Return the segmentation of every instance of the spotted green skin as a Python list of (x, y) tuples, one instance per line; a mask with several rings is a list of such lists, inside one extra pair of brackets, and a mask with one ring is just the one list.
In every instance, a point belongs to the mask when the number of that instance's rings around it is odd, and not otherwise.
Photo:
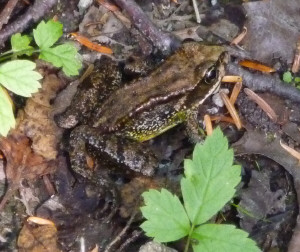
[[(73, 130), (70, 137), (70, 156), (72, 168), (85, 177), (93, 178), (92, 169), (86, 169), (86, 143), (100, 150), (104, 157), (115, 161), (120, 165), (148, 176), (152, 175), (157, 165), (157, 161), (154, 155), (147, 150), (140, 147), (137, 142), (148, 140), (185, 121), (189, 120), (205, 99), (218, 90), (222, 78), (224, 74), (228, 56), (223, 47), (207, 45), (194, 42), (190, 42), (185, 44), (147, 76), (133, 81), (122, 87), (121, 78), (117, 66), (110, 62), (105, 65), (101, 64), (102, 70), (94, 73), (86, 80), (86, 84), (80, 86), (69, 108), (57, 118), (58, 126), (65, 128), (72, 128), (81, 123), (81, 125)], [(208, 83), (206, 77), (208, 71), (213, 65), (218, 71), (218, 76)], [(104, 92), (106, 86), (111, 90)], [(105, 93), (105, 97), (100, 96)]]

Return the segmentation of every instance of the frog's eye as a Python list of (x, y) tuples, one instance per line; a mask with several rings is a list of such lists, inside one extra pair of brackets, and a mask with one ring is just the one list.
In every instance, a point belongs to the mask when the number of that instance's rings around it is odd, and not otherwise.
[(213, 66), (209, 68), (206, 72), (204, 78), (205, 83), (207, 84), (211, 84), (215, 82), (216, 81), (217, 81), (219, 75), (219, 71), (217, 70), (215, 66)]

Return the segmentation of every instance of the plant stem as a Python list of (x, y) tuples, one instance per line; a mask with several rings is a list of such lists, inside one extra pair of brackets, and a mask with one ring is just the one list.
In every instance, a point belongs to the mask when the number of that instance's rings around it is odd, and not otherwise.
[(188, 252), (190, 241), (190, 236), (189, 234), (186, 245), (185, 246), (184, 252)]
[(191, 234), (193, 233), (195, 226), (195, 224), (193, 223), (189, 232), (188, 238), (185, 246), (184, 252), (188, 252), (189, 246), (190, 248)]
[(34, 49), (36, 50), (29, 49), (25, 49), (27, 50), (16, 51), (18, 52), (13, 52), (12, 50), (5, 52), (1, 54), (0, 55), (0, 62), (1, 62), (13, 57), (13, 56), (22, 54), (26, 54), (27, 52), (36, 53), (40, 52), (40, 49)]
[(1, 55), (0, 57), (0, 62), (4, 61), (11, 58), (13, 55), (7, 55), (3, 57)]
[(0, 54), (0, 59), (3, 55), (4, 56), (8, 54), (12, 54), (13, 52), (14, 51), (10, 50), (5, 52)]

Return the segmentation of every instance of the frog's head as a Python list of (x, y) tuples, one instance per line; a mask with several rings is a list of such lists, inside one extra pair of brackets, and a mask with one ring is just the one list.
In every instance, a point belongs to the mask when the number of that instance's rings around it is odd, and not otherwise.
[(190, 58), (195, 61), (194, 79), (196, 84), (194, 90), (187, 95), (186, 103), (186, 107), (194, 107), (198, 106), (204, 102), (209, 96), (215, 93), (219, 90), (222, 78), (225, 74), (225, 68), (229, 60), (229, 55), (224, 46), (210, 45), (199, 43), (195, 45), (194, 56)]

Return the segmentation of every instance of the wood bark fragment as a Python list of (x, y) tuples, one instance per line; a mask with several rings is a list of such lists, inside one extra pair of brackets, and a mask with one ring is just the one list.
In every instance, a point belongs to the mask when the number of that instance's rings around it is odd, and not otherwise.
[(6, 5), (2, 11), (0, 15), (0, 30), (2, 29), (3, 25), (7, 24), (10, 18), (11, 14), (13, 11), (15, 7), (18, 2), (18, 0), (9, 0)]

